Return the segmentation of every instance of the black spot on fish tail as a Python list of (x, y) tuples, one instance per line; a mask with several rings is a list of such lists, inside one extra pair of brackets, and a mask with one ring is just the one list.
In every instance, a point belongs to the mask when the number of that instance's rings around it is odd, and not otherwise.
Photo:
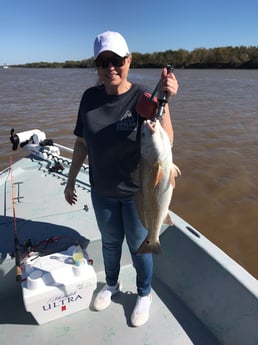
[(147, 238), (146, 238), (138, 249), (136, 254), (143, 254), (148, 253), (161, 254), (162, 251), (161, 250), (160, 242), (151, 243)]

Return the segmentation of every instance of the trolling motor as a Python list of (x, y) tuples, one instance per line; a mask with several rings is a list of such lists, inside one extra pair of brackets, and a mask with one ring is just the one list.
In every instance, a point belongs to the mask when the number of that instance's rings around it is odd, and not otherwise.
[[(160, 84), (160, 80), (159, 80), (152, 94), (146, 92), (145, 91), (143, 95), (141, 95), (136, 105), (136, 111), (142, 116), (147, 119), (150, 119), (154, 121), (159, 118), (163, 116), (165, 104), (167, 103), (167, 92), (164, 92), (158, 100), (156, 96), (157, 95)], [(167, 72), (168, 74), (173, 72), (173, 68), (170, 64), (165, 67), (167, 68)]]
[(60, 156), (60, 151), (56, 144), (55, 146), (52, 139), (46, 139), (46, 135), (43, 131), (36, 129), (26, 131), (18, 133), (15, 133), (15, 130), (12, 128), (10, 132), (10, 140), (12, 144), (12, 148), (15, 152), (19, 146), (29, 153), (44, 159), (47, 159), (50, 155), (58, 157)]
[(39, 145), (42, 141), (46, 139), (46, 137), (45, 133), (37, 129), (35, 129), (18, 133), (15, 133), (15, 131), (13, 127), (10, 131), (10, 140), (12, 144), (12, 148), (14, 151), (17, 150), (18, 146), (23, 147), (29, 143)]

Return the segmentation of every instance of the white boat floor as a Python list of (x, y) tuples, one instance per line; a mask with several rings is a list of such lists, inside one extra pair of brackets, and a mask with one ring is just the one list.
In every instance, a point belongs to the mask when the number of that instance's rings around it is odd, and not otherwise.
[[(10, 177), (7, 171), (0, 174), (0, 307), (0, 345), (67, 345), (75, 344), (113, 345), (220, 345), (218, 341), (209, 329), (216, 334), (223, 344), (238, 345), (257, 345), (257, 281), (235, 262), (179, 217), (173, 214), (175, 226), (161, 233), (160, 238), (164, 255), (154, 257), (153, 301), (150, 314), (150, 319), (146, 325), (137, 328), (131, 327), (130, 318), (136, 300), (135, 273), (128, 248), (124, 245), (121, 263), (121, 280), (123, 284), (123, 291), (113, 298), (113, 302), (109, 308), (102, 312), (96, 312), (91, 308), (42, 325), (37, 325), (32, 315), (26, 312), (23, 301), (21, 286), (15, 282), (14, 260), (10, 259), (14, 244), (13, 233), (14, 226), (11, 193)], [(50, 163), (30, 158), (25, 158), (13, 164), (13, 174), (15, 185), (17, 234), (21, 244), (32, 238), (35, 245), (40, 241), (56, 237), (61, 240), (54, 244), (59, 249), (74, 244), (75, 240), (85, 241), (90, 240), (87, 252), (94, 261), (94, 266), (99, 282), (95, 293), (104, 285), (104, 278), (100, 234), (98, 230), (90, 197), (90, 187), (88, 183), (88, 170), (80, 171), (76, 186), (78, 202), (72, 207), (65, 202), (63, 193), (68, 167), (61, 173), (50, 173), (48, 169)]]
[[(154, 277), (153, 286), (153, 298), (149, 321), (141, 327), (137, 328), (131, 327), (130, 316), (137, 297), (135, 289), (135, 273), (131, 265), (122, 267), (120, 275), (123, 286), (122, 292), (113, 297), (113, 302), (109, 308), (101, 312), (95, 312), (91, 306), (86, 310), (69, 315), (39, 326), (34, 320), (33, 316), (25, 311), (22, 298), (21, 289), (18, 283), (15, 289), (15, 294), (8, 296), (1, 296), (0, 303), (2, 311), (0, 315), (0, 345), (7, 345), (42, 345), (91, 344), (98, 345), (102, 344), (115, 345), (189, 345), (193, 344), (204, 345), (219, 345), (219, 343), (207, 329), (176, 296)], [(98, 284), (97, 291), (104, 285), (104, 275), (101, 271), (98, 275)]]

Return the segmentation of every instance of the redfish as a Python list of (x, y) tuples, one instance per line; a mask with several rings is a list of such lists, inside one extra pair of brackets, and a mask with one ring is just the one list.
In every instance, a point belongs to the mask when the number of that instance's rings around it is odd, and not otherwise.
[(168, 218), (168, 213), (173, 191), (175, 187), (175, 177), (181, 174), (180, 170), (173, 162), (172, 152), (170, 140), (166, 132), (162, 127), (158, 119), (154, 122), (146, 119), (142, 125), (141, 134), (141, 157), (139, 169), (139, 175), (140, 191), (137, 192), (135, 200), (137, 209), (142, 222), (148, 231), (148, 235), (137, 251), (138, 254), (152, 252), (157, 254), (161, 252), (159, 237), (161, 226), (164, 222), (168, 224), (172, 224), (172, 220)]

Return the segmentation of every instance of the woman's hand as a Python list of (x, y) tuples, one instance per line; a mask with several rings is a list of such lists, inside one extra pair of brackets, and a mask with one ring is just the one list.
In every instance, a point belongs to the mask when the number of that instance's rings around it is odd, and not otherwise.
[(165, 92), (167, 93), (167, 99), (170, 99), (176, 95), (178, 91), (179, 85), (175, 76), (173, 73), (168, 73), (166, 66), (165, 68), (163, 68), (160, 82), (159, 93), (162, 94)]
[(68, 184), (67, 184), (64, 191), (65, 198), (67, 202), (71, 205), (74, 205), (77, 201), (77, 197), (74, 187)]

